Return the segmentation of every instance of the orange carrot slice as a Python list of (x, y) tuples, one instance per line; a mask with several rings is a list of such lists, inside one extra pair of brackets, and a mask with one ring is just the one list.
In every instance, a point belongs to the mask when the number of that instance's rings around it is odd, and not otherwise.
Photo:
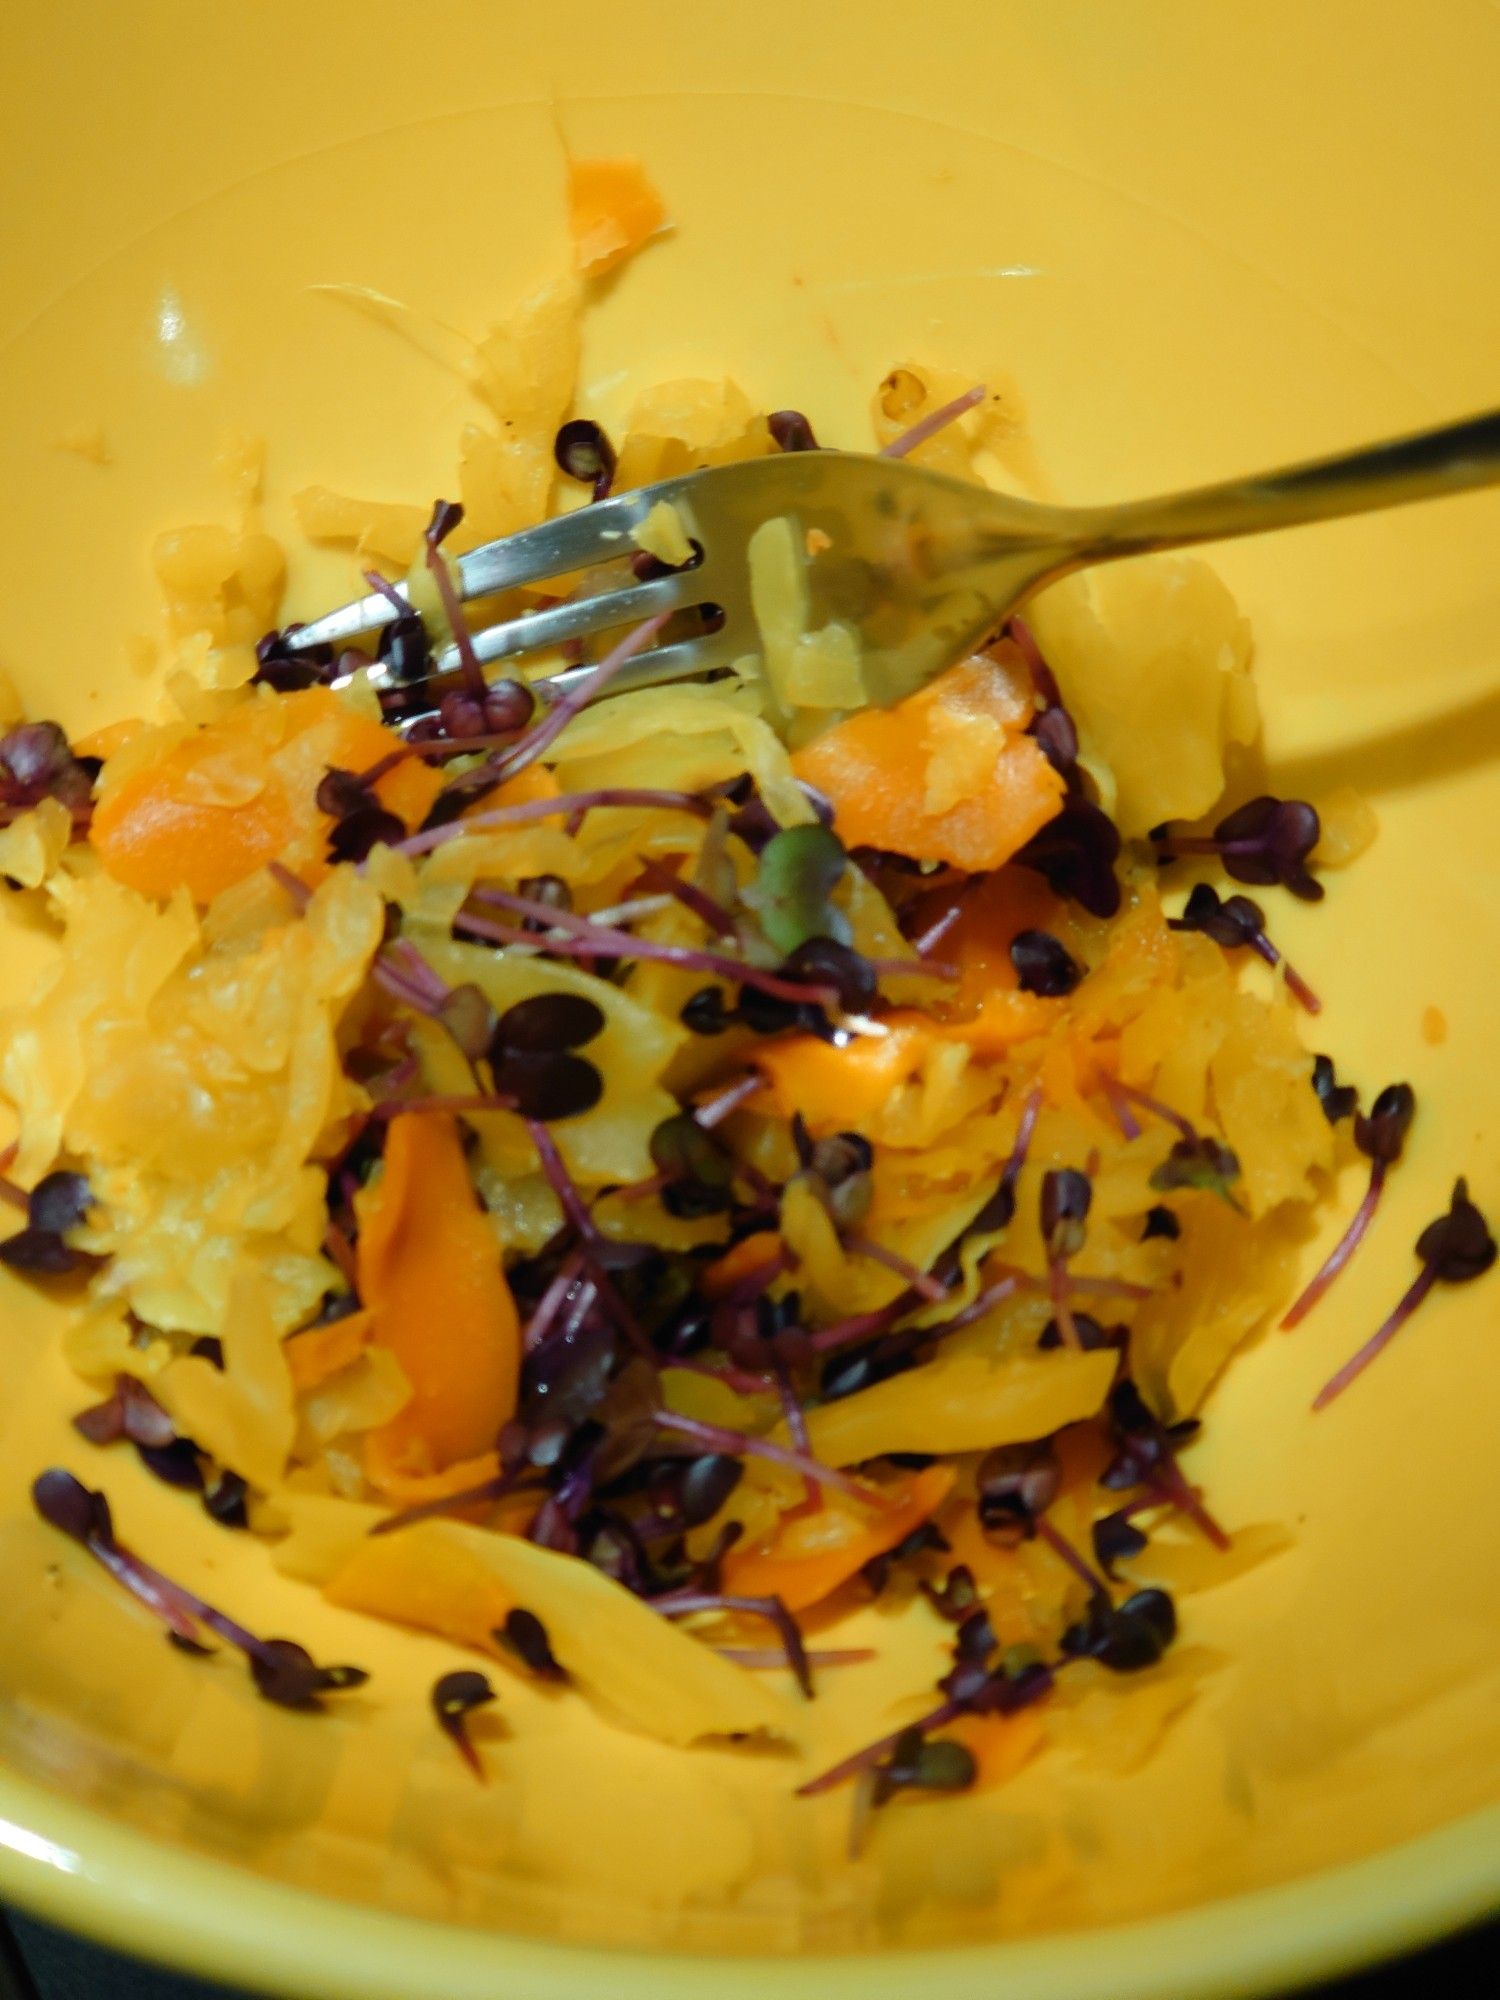
[[(330, 765), (360, 773), (395, 748), (391, 734), (371, 718), (360, 715), (327, 689), (315, 688), (282, 697), (284, 733), (280, 744), (258, 757), (243, 716), (205, 726), (177, 745), (160, 763), (140, 768), (104, 794), (93, 817), (89, 838), (112, 876), (142, 894), (164, 900), (181, 884), (202, 904), (284, 854), (304, 880), (314, 884), (328, 871), (323, 846), (332, 821), (315, 806), (317, 786)], [(441, 772), (413, 758), (387, 773), (374, 787), (380, 802), (410, 825), (421, 821), (443, 781)], [(216, 797), (211, 773), (229, 767), (247, 774), (248, 797), (228, 788)]]
[(960, 664), (892, 708), (859, 710), (796, 753), (792, 761), (797, 776), (823, 792), (834, 804), (837, 830), (847, 846), (866, 845), (977, 871), (999, 868), (1060, 809), (1064, 782), (1024, 730), (1032, 711), (1010, 668), (979, 655)]
[(816, 1605), (855, 1575), (865, 1563), (893, 1548), (941, 1506), (957, 1478), (951, 1467), (936, 1464), (914, 1475), (879, 1512), (870, 1513), (827, 1493), (812, 1507), (800, 1506), (784, 1515), (768, 1545), (728, 1553), (722, 1570), (726, 1589), (736, 1594), (779, 1596), (792, 1612)]
[(637, 157), (582, 159), (569, 162), (567, 201), (576, 268), (585, 276), (598, 277), (622, 262), (665, 226), (666, 212), (660, 196)]
[(387, 1142), (383, 1176), (359, 1198), (358, 1284), (361, 1297), (373, 1315), (372, 1340), (392, 1352), (412, 1386), (412, 1399), (396, 1417), (370, 1434), (366, 1444), (366, 1471), (374, 1483), (390, 1491), (400, 1481), (438, 1473), (492, 1451), (499, 1430), (515, 1408), (520, 1358), (519, 1318), (501, 1266), (500, 1245), (477, 1202), (455, 1120), (446, 1114), (413, 1114), (393, 1122)]

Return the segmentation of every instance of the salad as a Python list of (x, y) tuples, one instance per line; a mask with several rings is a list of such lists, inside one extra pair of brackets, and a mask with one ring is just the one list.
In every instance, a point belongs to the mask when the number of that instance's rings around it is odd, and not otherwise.
[[(779, 1736), (871, 1656), (838, 1640), (840, 1610), (875, 1598), (948, 1634), (938, 1684), (907, 1690), (884, 1735), (788, 1780), (808, 1796), (848, 1786), (857, 1843), (891, 1799), (998, 1785), (1039, 1748), (1070, 1688), (1153, 1673), (1178, 1639), (1182, 1601), (1286, 1545), (1277, 1524), (1223, 1521), (1196, 1462), (1206, 1397), (1256, 1330), (1313, 1311), (1372, 1225), (1418, 1107), (1406, 1083), (1357, 1088), (1317, 1045), (1318, 993), (1275, 941), (1284, 897), (1314, 901), (1376, 833), (1370, 809), (1349, 792), (1313, 802), (1245, 792), (1257, 714), (1247, 624), (1210, 568), (1175, 556), (1056, 586), (933, 683), (887, 710), (858, 704), (847, 643), (797, 629), (819, 537), (780, 521), (751, 550), (764, 649), (715, 682), (611, 695), (611, 676), (656, 629), (605, 642), (579, 692), (547, 707), (527, 684), (556, 657), (487, 683), (473, 661), (449, 566), (454, 553), (626, 487), (821, 440), (802, 411), (759, 412), (733, 383), (671, 382), (642, 396), (618, 440), (576, 407), (580, 320), (590, 285), (664, 226), (662, 204), (635, 161), (573, 163), (573, 267), (473, 346), (455, 500), (409, 506), (308, 489), (295, 502), (307, 538), (344, 545), (394, 604), (376, 656), (293, 650), (278, 623), (289, 558), (261, 524), (259, 451), (232, 460), (238, 522), (163, 534), (153, 552), (175, 656), (156, 717), (126, 718), (82, 741), (12, 709), (0, 746), (0, 870), (55, 934), (56, 958), (34, 997), (0, 1021), (0, 1084), (17, 1117), (0, 1191), (18, 1214), (0, 1260), (68, 1305), (63, 1338), (97, 1475), (38, 1467), (34, 1503), (196, 1654), (240, 1654), (267, 1700), (316, 1711), (370, 1677), (245, 1626), (172, 1579), (169, 1550), (138, 1550), (128, 1532), (130, 1459), (342, 1608), (441, 1636), (468, 1659), (432, 1688), (434, 1718), (483, 1776), (466, 1718), (522, 1673), (671, 1744)], [(874, 389), (871, 436), (838, 440), (982, 480), (1015, 416), (959, 375), (905, 361)], [(1332, 1403), (1396, 1336), (1433, 1285), (1480, 1276), (1496, 1246), (1464, 1183), (1418, 1241), (1412, 1288), (1318, 1397)], [(1322, 1270), (1293, 1298), (1299, 1248), (1354, 1154), (1369, 1160), (1368, 1190)], [(646, 577), (695, 559), (678, 521), (657, 509), (624, 562)], [(453, 641), (464, 670), (436, 689), (423, 671)]]

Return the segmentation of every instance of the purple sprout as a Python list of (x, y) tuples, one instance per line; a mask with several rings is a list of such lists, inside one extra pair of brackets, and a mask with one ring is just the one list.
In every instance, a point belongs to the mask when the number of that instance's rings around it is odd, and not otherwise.
[(1390, 1167), (1399, 1160), (1415, 1114), (1416, 1098), (1409, 1084), (1397, 1083), (1386, 1086), (1375, 1099), (1368, 1117), (1355, 1113), (1354, 1132), (1356, 1146), (1371, 1160), (1371, 1171), (1366, 1193), (1342, 1237), (1306, 1287), (1280, 1321), (1282, 1330), (1291, 1330), (1313, 1309), (1348, 1263), (1367, 1232), (1377, 1210)]

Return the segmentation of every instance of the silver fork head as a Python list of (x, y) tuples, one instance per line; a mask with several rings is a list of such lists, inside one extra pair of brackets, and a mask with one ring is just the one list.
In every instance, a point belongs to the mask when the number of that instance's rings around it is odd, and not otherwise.
[[(747, 549), (756, 530), (777, 516), (791, 519), (805, 549), (810, 629), (838, 621), (857, 635), (870, 700), (883, 705), (922, 685), (993, 626), (999, 613), (1057, 560), (1056, 515), (890, 459), (818, 451), (783, 454), (703, 471), (581, 507), (567, 515), (472, 551), (457, 562), (459, 594), (467, 600), (583, 571), (584, 585), (563, 601), (479, 629), (472, 635), (475, 654), (484, 664), (624, 630), (649, 618), (697, 609), (709, 614), (702, 630), (641, 651), (611, 685), (617, 691), (713, 673), (761, 650)], [(671, 504), (701, 554), (694, 565), (640, 581), (620, 566), (638, 549), (633, 537), (654, 506)], [(347, 642), (391, 622), (396, 613), (389, 594), (373, 593), (290, 634), (291, 649)], [(550, 696), (566, 691), (590, 670), (584, 667), (532, 683)], [(457, 648), (448, 647), (421, 678), (451, 676), (459, 666)], [(400, 685), (388, 670), (376, 669), (376, 684)]]

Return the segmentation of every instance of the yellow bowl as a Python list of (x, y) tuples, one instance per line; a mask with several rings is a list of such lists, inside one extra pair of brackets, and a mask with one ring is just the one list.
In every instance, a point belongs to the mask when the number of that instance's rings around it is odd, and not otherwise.
[[(733, 374), (760, 405), (806, 406), (829, 438), (859, 438), (874, 381), (908, 356), (1020, 385), (1032, 477), (1061, 496), (1118, 497), (1322, 451), (1494, 401), (1500, 37), (1492, 8), (1267, 0), (1251, 10), (1163, 0), (712, 2), (668, 21), (607, 6), (151, 0), (130, 9), (45, 12), (5, 29), (7, 230), (0, 256), (0, 479), (8, 585), (0, 657), (36, 710), (84, 726), (148, 698), (128, 642), (155, 622), (143, 550), (158, 527), (227, 513), (215, 452), (229, 429), (266, 436), (271, 525), (304, 482), (410, 500), (450, 486), (460, 397), (442, 367), (311, 286), (372, 285), (459, 327), (481, 327), (558, 255), (560, 127), (577, 150), (645, 154), (679, 225), (610, 287), (590, 325), (585, 371), (607, 413), (662, 376)], [(1326, 995), (1325, 1034), (1362, 1081), (1411, 1076), (1423, 1109), (1372, 1244), (1304, 1333), (1262, 1338), (1214, 1398), (1206, 1475), (1230, 1521), (1286, 1523), (1294, 1548), (1189, 1606), (1188, 1640), (1226, 1660), (1138, 1770), (1066, 1734), (999, 1794), (891, 1815), (858, 1867), (832, 1866), (773, 1758), (658, 1750), (563, 1702), (508, 1687), (494, 1785), (478, 1791), (423, 1716), (424, 1691), (452, 1649), (339, 1615), (123, 1466), (107, 1482), (132, 1536), (253, 1622), (377, 1669), (370, 1691), (321, 1721), (282, 1714), (178, 1655), (30, 1518), (25, 1486), (45, 1461), (85, 1462), (50, 1312), (7, 1279), (0, 1322), (0, 1894), (114, 1943), (234, 1982), (327, 1999), (758, 1992), (786, 1953), (806, 1994), (1013, 1993), (1072, 1999), (1260, 1991), (1413, 1942), (1493, 1906), (1500, 1881), (1500, 1483), (1493, 1477), (1493, 1305), (1485, 1290), (1444, 1294), (1348, 1400), (1313, 1421), (1308, 1396), (1407, 1283), (1413, 1237), (1463, 1170), (1492, 1208), (1500, 1196), (1488, 976), (1495, 962), (1496, 501), (1475, 497), (1215, 552), (1257, 629), (1271, 784), (1298, 793), (1349, 780), (1375, 801), (1382, 837), (1317, 910), (1277, 907), (1278, 934)], [(350, 589), (348, 567), (303, 567), (291, 614)], [(879, 1727), (893, 1686), (849, 1676), (843, 1713)], [(19, 991), (41, 946), (9, 922), (4, 987)]]

